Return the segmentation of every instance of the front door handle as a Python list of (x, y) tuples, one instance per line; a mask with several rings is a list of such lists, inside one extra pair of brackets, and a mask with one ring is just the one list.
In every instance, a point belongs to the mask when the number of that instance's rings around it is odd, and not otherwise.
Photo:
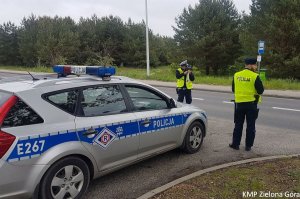
[(148, 119), (146, 119), (140, 123), (143, 125), (147, 125), (151, 124), (151, 121)]
[(83, 135), (86, 136), (93, 135), (98, 133), (98, 131), (97, 131), (93, 128), (88, 129), (85, 133), (84, 131)]

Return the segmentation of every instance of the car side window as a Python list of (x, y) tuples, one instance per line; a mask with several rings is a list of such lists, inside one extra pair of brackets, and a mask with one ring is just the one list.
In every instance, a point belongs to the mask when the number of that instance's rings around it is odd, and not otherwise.
[(66, 91), (58, 92), (52, 94), (48, 94), (45, 98), (59, 108), (71, 114), (74, 114), (75, 112), (76, 104), (78, 95), (78, 91), (74, 90), (70, 91)]
[(150, 91), (149, 89), (145, 88), (127, 85), (126, 88), (129, 95), (133, 103), (135, 111), (136, 110), (154, 110), (167, 109), (168, 107), (167, 101), (154, 91)]
[(34, 110), (25, 103), (22, 100), (18, 99), (17, 103), (11, 108), (2, 124), (2, 128), (14, 127), (21, 126), (37, 124), (45, 122), (44, 121)]
[(117, 85), (102, 85), (100, 86), (83, 89), (82, 94), (81, 106), (83, 114), (83, 115), (88, 117), (93, 116), (99, 116), (109, 114), (116, 114), (124, 112), (128, 111), (127, 110), (126, 105), (120, 89)]

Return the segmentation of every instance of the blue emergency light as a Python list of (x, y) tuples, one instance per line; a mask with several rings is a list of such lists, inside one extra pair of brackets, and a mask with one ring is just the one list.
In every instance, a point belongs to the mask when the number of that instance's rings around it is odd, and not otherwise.
[(110, 67), (102, 66), (84, 66), (66, 65), (56, 65), (54, 66), (53, 67), (53, 71), (58, 74), (58, 77), (65, 77), (69, 75), (83, 75), (87, 74), (89, 75), (93, 75), (106, 79), (113, 75), (115, 75), (116, 71), (114, 67), (108, 66)]

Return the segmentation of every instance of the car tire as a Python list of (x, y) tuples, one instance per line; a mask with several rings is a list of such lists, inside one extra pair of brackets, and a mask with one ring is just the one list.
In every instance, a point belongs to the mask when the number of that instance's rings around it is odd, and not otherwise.
[(81, 198), (87, 189), (90, 181), (90, 172), (88, 166), (85, 161), (84, 161), (78, 157), (68, 157), (58, 161), (51, 166), (42, 178), (40, 186), (40, 198), (44, 199), (65, 198)]
[(183, 142), (181, 148), (184, 152), (191, 154), (198, 152), (202, 145), (204, 136), (204, 128), (202, 124), (198, 121), (194, 121), (189, 127), (187, 131)]

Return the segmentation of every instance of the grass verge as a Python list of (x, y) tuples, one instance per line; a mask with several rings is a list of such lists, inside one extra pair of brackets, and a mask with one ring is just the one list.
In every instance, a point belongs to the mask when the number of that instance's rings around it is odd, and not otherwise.
[(183, 198), (196, 199), (215, 199), (220, 198), (225, 199), (246, 198), (242, 193), (257, 194), (247, 198), (300, 198), (300, 157), (296, 157), (294, 158), (290, 158), (280, 159), (263, 162), (250, 163), (242, 165), (230, 167), (209, 173), (207, 173), (177, 185), (156, 196), (152, 197), (152, 199), (179, 199)]
[[(176, 82), (175, 71), (176, 69), (166, 66), (162, 66), (164, 67), (151, 68), (151, 73), (149, 78), (147, 77), (145, 68), (117, 67), (117, 75), (130, 77), (136, 79), (145, 79), (163, 81), (172, 82)], [(232, 76), (207, 76), (203, 74), (200, 71), (196, 70), (194, 71), (195, 79), (194, 83), (199, 84), (231, 86)], [(271, 79), (263, 82), (266, 89), (283, 90), (300, 90), (300, 82), (296, 80), (284, 79)], [(21, 71), (44, 72), (48, 72), (46, 73), (52, 72), (52, 68), (46, 67), (33, 67), (29, 68), (17, 66), (0, 66), (0, 69), (14, 70)]]

